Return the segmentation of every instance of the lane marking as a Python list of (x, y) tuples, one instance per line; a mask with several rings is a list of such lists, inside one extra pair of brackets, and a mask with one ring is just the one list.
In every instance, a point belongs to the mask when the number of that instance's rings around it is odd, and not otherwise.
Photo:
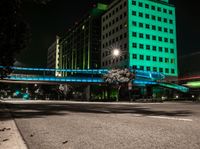
[(185, 121), (192, 122), (193, 120), (192, 119), (178, 118), (171, 117), (161, 116), (145, 116), (151, 118), (163, 119), (174, 120)]

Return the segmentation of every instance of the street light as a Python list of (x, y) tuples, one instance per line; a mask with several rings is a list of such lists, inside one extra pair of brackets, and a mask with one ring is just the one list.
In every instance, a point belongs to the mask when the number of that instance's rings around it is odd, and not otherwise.
[(113, 54), (112, 52), (113, 56), (118, 57), (120, 54), (120, 50), (118, 49), (113, 49)]

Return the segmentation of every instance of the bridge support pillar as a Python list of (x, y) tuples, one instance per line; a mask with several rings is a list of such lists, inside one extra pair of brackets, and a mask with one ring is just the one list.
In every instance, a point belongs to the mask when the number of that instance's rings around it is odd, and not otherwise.
[(90, 92), (91, 88), (91, 87), (92, 86), (88, 85), (85, 90), (86, 94), (86, 100), (89, 101), (90, 100), (91, 90)]

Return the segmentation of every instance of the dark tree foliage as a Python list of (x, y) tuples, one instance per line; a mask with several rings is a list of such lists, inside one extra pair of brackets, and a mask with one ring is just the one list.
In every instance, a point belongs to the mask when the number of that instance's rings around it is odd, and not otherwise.
[[(15, 60), (16, 55), (28, 45), (30, 38), (30, 32), (28, 23), (25, 21), (21, 13), (21, 5), (23, 4), (23, 0), (0, 0), (0, 66), (12, 66)], [(5, 69), (0, 68), (0, 78), (4, 77), (11, 72), (11, 68), (10, 70), (9, 67), (3, 68)], [(46, 4), (46, 3), (51, 0), (29, 0), (40, 4)]]

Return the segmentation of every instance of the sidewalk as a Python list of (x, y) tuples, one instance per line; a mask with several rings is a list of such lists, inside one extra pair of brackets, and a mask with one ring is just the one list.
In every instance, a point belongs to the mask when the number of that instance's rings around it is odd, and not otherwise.
[(27, 149), (26, 145), (21, 136), (15, 123), (15, 122), (10, 113), (6, 108), (4, 102), (0, 100), (0, 149)]

